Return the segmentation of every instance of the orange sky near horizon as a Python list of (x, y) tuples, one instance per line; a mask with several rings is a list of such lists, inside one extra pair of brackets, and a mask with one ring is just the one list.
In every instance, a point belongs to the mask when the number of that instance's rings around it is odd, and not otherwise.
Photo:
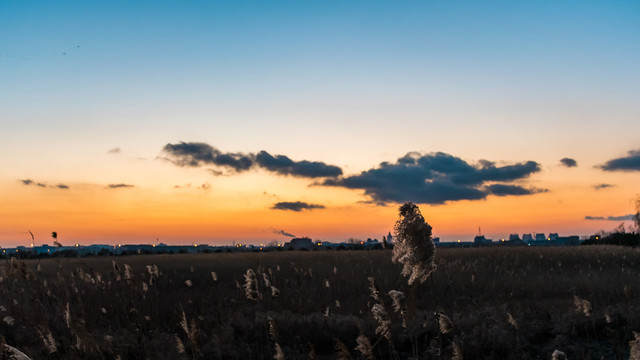
[[(215, 244), (284, 242), (290, 238), (274, 233), (279, 230), (298, 236), (307, 236), (324, 241), (342, 241), (348, 238), (379, 238), (391, 230), (397, 218), (397, 204), (378, 206), (362, 203), (366, 198), (361, 191), (311, 185), (309, 180), (273, 175), (258, 171), (228, 176), (214, 177), (200, 169), (186, 169), (193, 183), (182, 182), (179, 188), (173, 184), (184, 178), (179, 176), (185, 169), (170, 169), (177, 177), (158, 180), (150, 186), (136, 185), (129, 188), (109, 188), (105, 185), (65, 182), (70, 189), (58, 189), (50, 187), (27, 186), (16, 180), (2, 182), (4, 206), (0, 210), (0, 242), (2, 246), (30, 244), (29, 230), (35, 234), (37, 243), (51, 243), (51, 231), (58, 231), (60, 242), (67, 244), (114, 243), (152, 243), (156, 241), (180, 244), (202, 243)], [(549, 192), (517, 197), (490, 196), (485, 200), (449, 202), (441, 205), (420, 205), (424, 218), (432, 225), (434, 234), (446, 241), (471, 240), (480, 228), (487, 237), (498, 239), (513, 233), (557, 232), (563, 235), (588, 235), (601, 230), (610, 230), (622, 222), (584, 220), (585, 216), (625, 215), (634, 211), (632, 190), (638, 175), (630, 174), (619, 175), (616, 187), (595, 191), (592, 186), (598, 182), (591, 179), (588, 174), (599, 174), (597, 169), (567, 169), (556, 167), (533, 176), (529, 182), (548, 188)], [(270, 209), (274, 203), (290, 199), (303, 200), (309, 203), (323, 204), (325, 208), (297, 212)], [(165, 174), (169, 164), (160, 164), (159, 174)], [(159, 166), (155, 164), (148, 169), (131, 171), (147, 171)], [(573, 171), (574, 177), (560, 176)]]

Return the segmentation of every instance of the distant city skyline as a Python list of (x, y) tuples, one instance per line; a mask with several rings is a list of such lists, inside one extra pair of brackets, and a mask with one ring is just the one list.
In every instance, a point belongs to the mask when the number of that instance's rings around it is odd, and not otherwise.
[(0, 246), (29, 245), (32, 232), (38, 243), (51, 242), (50, 232), (57, 231), (61, 243), (154, 243), (156, 238), (169, 244), (285, 241), (290, 234), (337, 242), (350, 238), (379, 238), (393, 229), (399, 205), (406, 200), (418, 204), (435, 235), (445, 241), (474, 238), (480, 225), (487, 238), (501, 239), (512, 233), (556, 233), (583, 236), (631, 223), (640, 177), (640, 4), (635, 2), (416, 2), (344, 2), (257, 1), (175, 2), (128, 1), (51, 3), (43, 1), (0, 3), (0, 169)]

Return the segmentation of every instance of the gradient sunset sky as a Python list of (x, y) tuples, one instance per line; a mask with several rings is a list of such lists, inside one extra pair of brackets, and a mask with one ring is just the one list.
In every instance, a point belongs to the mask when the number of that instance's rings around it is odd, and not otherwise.
[(586, 235), (615, 228), (633, 213), (640, 182), (640, 1), (65, 1), (61, 2), (8, 0), (0, 3), (0, 246), (28, 245), (33, 232), (37, 243), (51, 243), (50, 233), (57, 230), (60, 243), (210, 243), (288, 241), (287, 234), (331, 241), (382, 236), (393, 229), (399, 203), (414, 201), (442, 241), (471, 240), (480, 226), (487, 237), (497, 239), (512, 233), (558, 232), (562, 235)]

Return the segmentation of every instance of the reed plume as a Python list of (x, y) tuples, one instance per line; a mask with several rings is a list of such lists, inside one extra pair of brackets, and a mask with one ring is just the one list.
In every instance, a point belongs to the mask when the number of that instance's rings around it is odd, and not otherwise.
[(396, 235), (396, 239), (393, 250), (392, 262), (403, 264), (402, 275), (408, 278), (408, 284), (411, 285), (416, 281), (423, 283), (436, 268), (434, 260), (435, 252), (435, 246), (432, 240), (432, 227), (426, 223), (424, 218), (421, 214), (418, 206), (410, 202), (407, 202), (399, 208), (399, 219), (396, 223), (394, 228)]

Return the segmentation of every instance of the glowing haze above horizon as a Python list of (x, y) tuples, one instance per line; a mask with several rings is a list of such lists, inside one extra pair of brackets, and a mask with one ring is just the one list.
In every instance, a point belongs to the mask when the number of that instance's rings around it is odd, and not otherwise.
[(0, 205), (0, 246), (29, 245), (32, 231), (36, 244), (50, 243), (53, 230), (62, 244), (121, 243), (215, 244), (284, 242), (294, 235), (329, 241), (376, 238), (393, 231), (399, 203), (414, 201), (442, 241), (469, 240), (479, 231), (495, 240), (513, 233), (555, 233), (581, 236), (627, 224), (640, 190), (640, 3), (629, 1), (536, 2), (418, 1), (64, 1), (4, 1), (0, 3)]

